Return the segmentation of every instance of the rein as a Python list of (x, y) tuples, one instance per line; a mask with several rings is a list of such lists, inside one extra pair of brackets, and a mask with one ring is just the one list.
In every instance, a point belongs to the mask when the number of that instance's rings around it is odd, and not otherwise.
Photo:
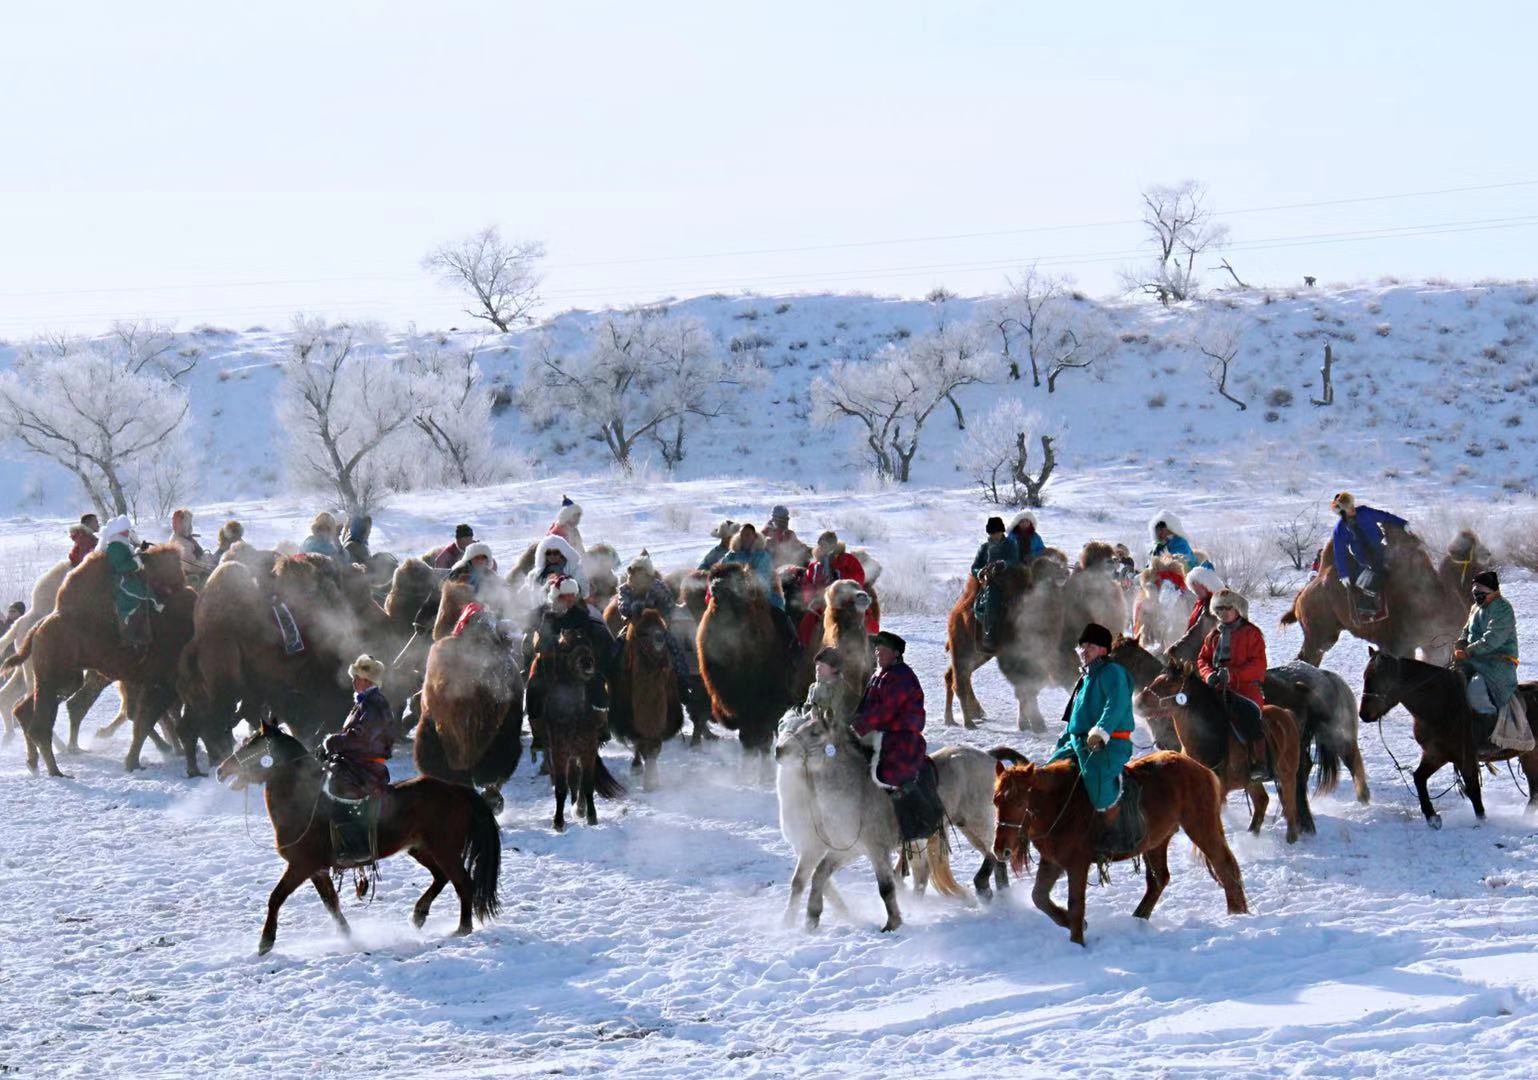
[[(835, 845), (827, 836), (822, 819), (814, 775), (810, 769), (810, 752), (801, 747), (803, 774), (811, 794), (811, 814), (814, 831), (818, 838), (827, 848), (840, 854), (850, 851), (858, 844), (862, 829), (857, 829), (854, 840), (843, 846)], [(831, 741), (824, 744), (826, 746), (834, 746)]]
[[(323, 782), (318, 789), (310, 811), (310, 815), (304, 827), (293, 840), (287, 843), (278, 842), (274, 845), (280, 854), (297, 844), (309, 831), (314, 822), (325, 787)], [(242, 790), (243, 798), (243, 816), (246, 836), (258, 850), (266, 847), (252, 836), (250, 828), (249, 802), (250, 784), (249, 779)], [(243, 771), (245, 766), (250, 760), (250, 752), (255, 748), (247, 748), (246, 756), (236, 753), (237, 766)], [(302, 759), (294, 758), (283, 764), (292, 764)]]

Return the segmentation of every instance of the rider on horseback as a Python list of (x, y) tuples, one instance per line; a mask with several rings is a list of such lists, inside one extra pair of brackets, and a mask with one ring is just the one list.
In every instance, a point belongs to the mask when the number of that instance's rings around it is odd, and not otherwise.
[(1386, 573), (1385, 557), (1387, 542), (1384, 525), (1403, 529), (1408, 525), (1406, 520), (1390, 513), (1356, 503), (1350, 492), (1340, 492), (1332, 498), (1331, 508), (1340, 516), (1333, 533), (1333, 548), (1336, 573), (1344, 584), (1356, 586), (1359, 606), (1364, 614), (1376, 614), (1383, 580)]
[(995, 651), (1002, 606), (998, 592), (989, 582), (989, 576), (1004, 566), (1021, 563), (1020, 550), (1014, 539), (1008, 535), (1002, 518), (995, 516), (988, 519), (985, 526), (987, 538), (977, 551), (971, 566), (971, 573), (980, 585), (973, 609), (979, 628), (982, 648), (990, 652)]
[[(530, 639), (533, 653), (554, 649), (563, 631), (572, 631), (588, 643), (595, 661), (594, 672), (588, 683), (588, 699), (593, 710), (606, 718), (609, 704), (608, 685), (619, 656), (619, 643), (602, 619), (594, 616), (582, 596), (582, 587), (576, 578), (562, 575), (551, 581), (546, 594), (547, 602), (538, 617), (537, 629)], [(537, 715), (535, 702), (529, 701), (530, 716)]]
[[(657, 572), (647, 550), (643, 548), (640, 554), (627, 566), (625, 581), (618, 586), (616, 597), (616, 610), (621, 620), (627, 624), (634, 623), (646, 609), (656, 610), (668, 624), (677, 602), (675, 594), (668, 584)], [(666, 640), (672, 668), (682, 687), (689, 673), (686, 658), (675, 635), (670, 632)]]
[(939, 807), (936, 774), (927, 757), (927, 745), (922, 733), (925, 723), (924, 696), (918, 677), (903, 660), (906, 644), (903, 638), (886, 630), (872, 636), (877, 665), (851, 727), (856, 736), (875, 747), (876, 755), (872, 776), (892, 797), (903, 841), (928, 837), (938, 825), (944, 809)]
[(834, 646), (825, 646), (815, 655), (815, 679), (810, 689), (802, 711), (820, 720), (848, 725), (852, 723), (861, 703), (860, 693), (841, 675), (843, 656)]
[(1247, 619), (1247, 602), (1242, 595), (1225, 587), (1211, 598), (1210, 608), (1219, 625), (1207, 634), (1197, 660), (1198, 671), (1209, 685), (1223, 694), (1234, 730), (1245, 745), (1249, 758), (1250, 778), (1255, 781), (1270, 779), (1262, 713), (1264, 702), (1262, 686), (1267, 670), (1266, 647), (1262, 631)]
[(1481, 732), (1486, 731), (1517, 690), (1518, 641), (1513, 606), (1499, 593), (1499, 579), (1494, 570), (1486, 570), (1475, 576), (1472, 586), (1473, 603), (1468, 620), (1455, 647), (1454, 660), (1467, 679), (1467, 697), (1471, 707), (1484, 723)]
[(1114, 641), (1109, 628), (1089, 622), (1079, 636), (1077, 651), (1082, 667), (1063, 718), (1067, 727), (1055, 746), (1051, 761), (1072, 760), (1077, 763), (1083, 787), (1097, 813), (1097, 854), (1117, 854), (1127, 839), (1115, 834), (1120, 816), (1123, 768), (1133, 755), (1131, 735), (1135, 725), (1132, 708), (1132, 681), (1126, 669), (1106, 656)]
[(393, 750), (393, 712), (379, 685), (385, 674), (385, 664), (365, 654), (358, 657), (349, 668), (356, 700), (340, 731), (327, 737), (322, 744), (328, 775), (326, 790), (332, 796), (330, 818), (337, 865), (356, 865), (372, 861), (375, 853), (374, 825), (378, 816), (377, 802), (369, 806), (366, 801), (383, 794), (389, 786), (388, 760)]

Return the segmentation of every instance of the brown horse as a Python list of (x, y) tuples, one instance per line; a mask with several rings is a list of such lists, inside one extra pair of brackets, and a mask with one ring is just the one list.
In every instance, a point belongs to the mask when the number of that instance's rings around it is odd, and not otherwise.
[[(470, 933), (473, 917), (485, 923), (497, 914), (501, 848), (500, 832), (490, 808), (472, 789), (421, 776), (390, 788), (382, 798), (375, 848), (380, 859), (405, 851), (431, 872), (432, 882), (415, 904), (412, 919), (421, 928), (434, 901), (446, 884), (452, 884), (461, 903), (457, 936)], [(265, 803), (274, 828), (276, 847), (288, 865), (269, 898), (267, 915), (257, 952), (267, 954), (276, 942), (278, 911), (291, 893), (309, 879), (344, 936), (350, 932), (329, 872), (334, 863), (323, 769), (302, 743), (275, 726), (265, 723), (217, 768), (218, 779), (240, 789), (250, 784), (266, 784)]]
[(1039, 691), (1056, 677), (1057, 661), (1055, 655), (1061, 624), (1061, 595), (1056, 579), (1062, 564), (1044, 555), (1029, 565), (998, 565), (982, 569), (985, 582), (998, 593), (1002, 611), (993, 651), (985, 649), (973, 605), (984, 582), (969, 575), (962, 594), (948, 616), (946, 649), (950, 658), (944, 677), (946, 691), (945, 724), (954, 726), (953, 701), (959, 697), (965, 726), (974, 729), (985, 714), (972, 686), (973, 673), (992, 659), (997, 659), (1000, 670), (1013, 688), (1018, 704), (1018, 730), (1046, 731), (1036, 702)]
[[(1096, 861), (1093, 848), (1094, 812), (1073, 762), (1058, 762), (1039, 767), (1028, 764), (1008, 766), (1001, 761), (997, 766), (994, 800), (998, 818), (994, 846), (996, 857), (1008, 862), (1017, 875), (1023, 871), (1029, 859), (1029, 845), (1034, 844), (1042, 859), (1031, 896), (1035, 905), (1057, 924), (1069, 929), (1072, 942), (1084, 945), (1085, 906), (1089, 867)], [(1127, 768), (1141, 788), (1145, 832), (1135, 851), (1116, 857), (1116, 861), (1139, 857), (1144, 859), (1146, 890), (1133, 915), (1149, 919), (1169, 879), (1168, 844), (1177, 829), (1183, 829), (1201, 854), (1207, 870), (1224, 890), (1229, 914), (1248, 914), (1241, 871), (1225, 839), (1221, 815), (1222, 793), (1212, 772), (1184, 755), (1161, 751), (1131, 762)], [(1065, 872), (1068, 876), (1069, 904), (1067, 911), (1052, 900), (1052, 887)]]
[[(80, 689), (87, 669), (123, 684), (124, 702), (135, 728), (125, 763), (127, 771), (139, 770), (141, 749), (150, 729), (178, 702), (176, 687), (177, 659), (191, 637), (196, 594), (186, 585), (180, 552), (174, 545), (159, 545), (142, 553), (144, 581), (157, 599), (149, 614), (150, 644), (142, 649), (124, 644), (114, 608), (112, 577), (103, 551), (90, 553), (60, 586), (55, 610), (31, 629), (16, 653), (0, 664), (0, 670), (9, 670), (29, 661), (32, 666), (31, 693), (16, 705), (14, 714), (27, 738), (28, 768), (36, 771), (40, 754), (51, 776), (61, 776), (51, 742), (59, 704)], [(190, 732), (183, 737), (189, 775), (199, 775), (196, 764), (196, 737)]]
[(793, 661), (792, 651), (776, 632), (767, 596), (746, 565), (718, 565), (710, 571), (710, 598), (700, 622), (696, 641), (701, 673), (716, 720), (726, 727), (738, 730), (745, 753), (767, 756), (781, 717), (804, 697), (810, 681)]
[(611, 699), (610, 726), (614, 734), (632, 745), (634, 753), (630, 769), (643, 773), (642, 786), (647, 791), (657, 786), (657, 759), (664, 742), (679, 733), (683, 723), (683, 710), (668, 641), (669, 629), (661, 612), (648, 608), (624, 628), (620, 636), (623, 649)]
[[(1398, 658), (1384, 651), (1369, 649), (1359, 716), (1365, 722), (1380, 722), (1396, 705), (1403, 704), (1413, 719), (1413, 734), (1423, 753), (1413, 773), (1415, 789), (1425, 820), (1434, 829), (1442, 826), (1428, 791), (1428, 779), (1448, 763), (1453, 765), (1479, 820), (1485, 816), (1480, 783), (1480, 763), (1516, 758), (1526, 776), (1528, 787), (1527, 813), (1538, 811), (1538, 748), (1525, 752), (1476, 745), (1473, 713), (1468, 705), (1463, 682), (1457, 671), (1408, 658)], [(1538, 733), (1538, 683), (1529, 682), (1518, 685), (1530, 727)]]
[(1470, 530), (1457, 535), (1438, 567), (1434, 567), (1421, 539), (1392, 526), (1385, 530), (1387, 538), (1386, 579), (1382, 588), (1389, 614), (1378, 621), (1363, 621), (1355, 610), (1354, 598), (1335, 571), (1333, 539), (1321, 550), (1318, 571), (1297, 596), (1292, 607), (1281, 619), (1282, 625), (1302, 624), (1304, 640), (1297, 657), (1317, 667), (1344, 630), (1394, 655), (1410, 656), (1418, 652), (1427, 662), (1446, 664), (1467, 615), (1469, 582), (1488, 565), (1489, 551)]
[(511, 645), (501, 639), (494, 625), (484, 619), (473, 620), (459, 633), (434, 641), (428, 654), (413, 756), (419, 772), (454, 783), (476, 787), (496, 814), (504, 805), (500, 789), (513, 774), (522, 755), (522, 684)]
[[(1182, 752), (1212, 768), (1221, 781), (1223, 793), (1244, 788), (1254, 808), (1249, 831), (1258, 835), (1270, 801), (1261, 782), (1250, 780), (1249, 757), (1242, 742), (1231, 735), (1228, 711), (1221, 696), (1204, 682), (1193, 665), (1178, 661), (1160, 675), (1136, 698), (1140, 713), (1151, 718), (1168, 717)], [(1303, 824), (1301, 808), (1307, 804), (1307, 786), (1298, 782), (1300, 739), (1297, 721), (1290, 711), (1268, 703), (1262, 709), (1262, 727), (1275, 772), (1275, 784), (1282, 806), (1288, 844), (1296, 842)]]
[(574, 772), (577, 792), (573, 807), (585, 814), (588, 825), (597, 825), (594, 793), (610, 800), (624, 795), (625, 788), (609, 773), (598, 751), (603, 733), (602, 723), (596, 719), (586, 690), (597, 666), (592, 650), (585, 640), (568, 630), (562, 631), (557, 642), (537, 654), (530, 668), (529, 693), (540, 701), (539, 714), (556, 801), (553, 825), (556, 831), (565, 831), (564, 809)]

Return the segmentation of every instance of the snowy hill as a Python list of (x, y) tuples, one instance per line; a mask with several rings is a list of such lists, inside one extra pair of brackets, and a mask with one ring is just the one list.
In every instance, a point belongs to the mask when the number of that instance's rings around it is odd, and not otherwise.
[[(1403, 483), (1459, 489), (1470, 496), (1538, 489), (1538, 457), (1525, 450), (1525, 410), (1538, 403), (1538, 286), (1498, 283), (1490, 286), (1396, 285), (1352, 289), (1231, 292), (1167, 311), (1147, 304), (1095, 304), (1116, 335), (1112, 354), (1088, 370), (1064, 372), (1056, 393), (1008, 378), (957, 395), (970, 420), (1011, 395), (1060, 426), (1060, 476), (1064, 479), (1124, 470), (1158, 472), (1171, 486), (1211, 488), (1261, 467), (1280, 494), (1299, 495), (1305, 476), (1365, 488)], [(667, 304), (670, 311), (703, 319), (735, 363), (760, 370), (760, 381), (735, 415), (695, 426), (679, 480), (730, 474), (829, 489), (858, 485), (870, 472), (850, 422), (821, 427), (810, 418), (809, 383), (837, 360), (866, 358), (880, 348), (980, 314), (983, 301), (960, 299), (936, 303), (849, 295), (702, 297)], [(178, 334), (178, 348), (199, 350), (204, 358), (189, 379), (192, 429), (201, 451), (194, 502), (270, 497), (290, 487), (272, 407), (289, 334), (256, 327), (240, 332), (203, 327)], [(603, 443), (574, 424), (534, 425), (518, 404), (534, 334), (577, 349), (599, 314), (569, 311), (530, 331), (487, 337), (475, 331), (389, 335), (387, 350), (402, 350), (429, 337), (482, 346), (480, 362), (499, 403), (495, 421), (499, 451), (537, 476), (606, 473), (613, 464)], [(81, 501), (72, 477), (8, 444), (0, 513), (68, 515)], [(1243, 411), (1219, 397), (1207, 373), (1209, 360), (1183, 340), (1192, 323), (1216, 313), (1248, 324), (1228, 388), (1249, 407)], [(962, 434), (948, 408), (930, 418), (914, 467), (915, 482), (946, 487), (969, 483), (955, 461)], [(1308, 402), (1321, 391), (1318, 371), (1326, 342), (1334, 348), (1336, 402), (1320, 409)], [(644, 468), (661, 475), (661, 459), (644, 443), (637, 451)], [(0, 349), (0, 369), (14, 361), (18, 343)]]

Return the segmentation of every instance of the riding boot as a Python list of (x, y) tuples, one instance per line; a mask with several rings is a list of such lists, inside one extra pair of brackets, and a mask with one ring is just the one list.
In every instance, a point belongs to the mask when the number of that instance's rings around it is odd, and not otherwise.
[(1249, 760), (1249, 780), (1256, 782), (1261, 782), (1273, 779), (1273, 772), (1269, 762), (1269, 748), (1263, 739), (1255, 739), (1245, 744)]
[(1117, 826), (1121, 812), (1121, 804), (1119, 802), (1106, 809), (1097, 811), (1095, 819), (1095, 830), (1093, 842), (1094, 852), (1097, 857), (1108, 857), (1118, 854), (1116, 840)]

